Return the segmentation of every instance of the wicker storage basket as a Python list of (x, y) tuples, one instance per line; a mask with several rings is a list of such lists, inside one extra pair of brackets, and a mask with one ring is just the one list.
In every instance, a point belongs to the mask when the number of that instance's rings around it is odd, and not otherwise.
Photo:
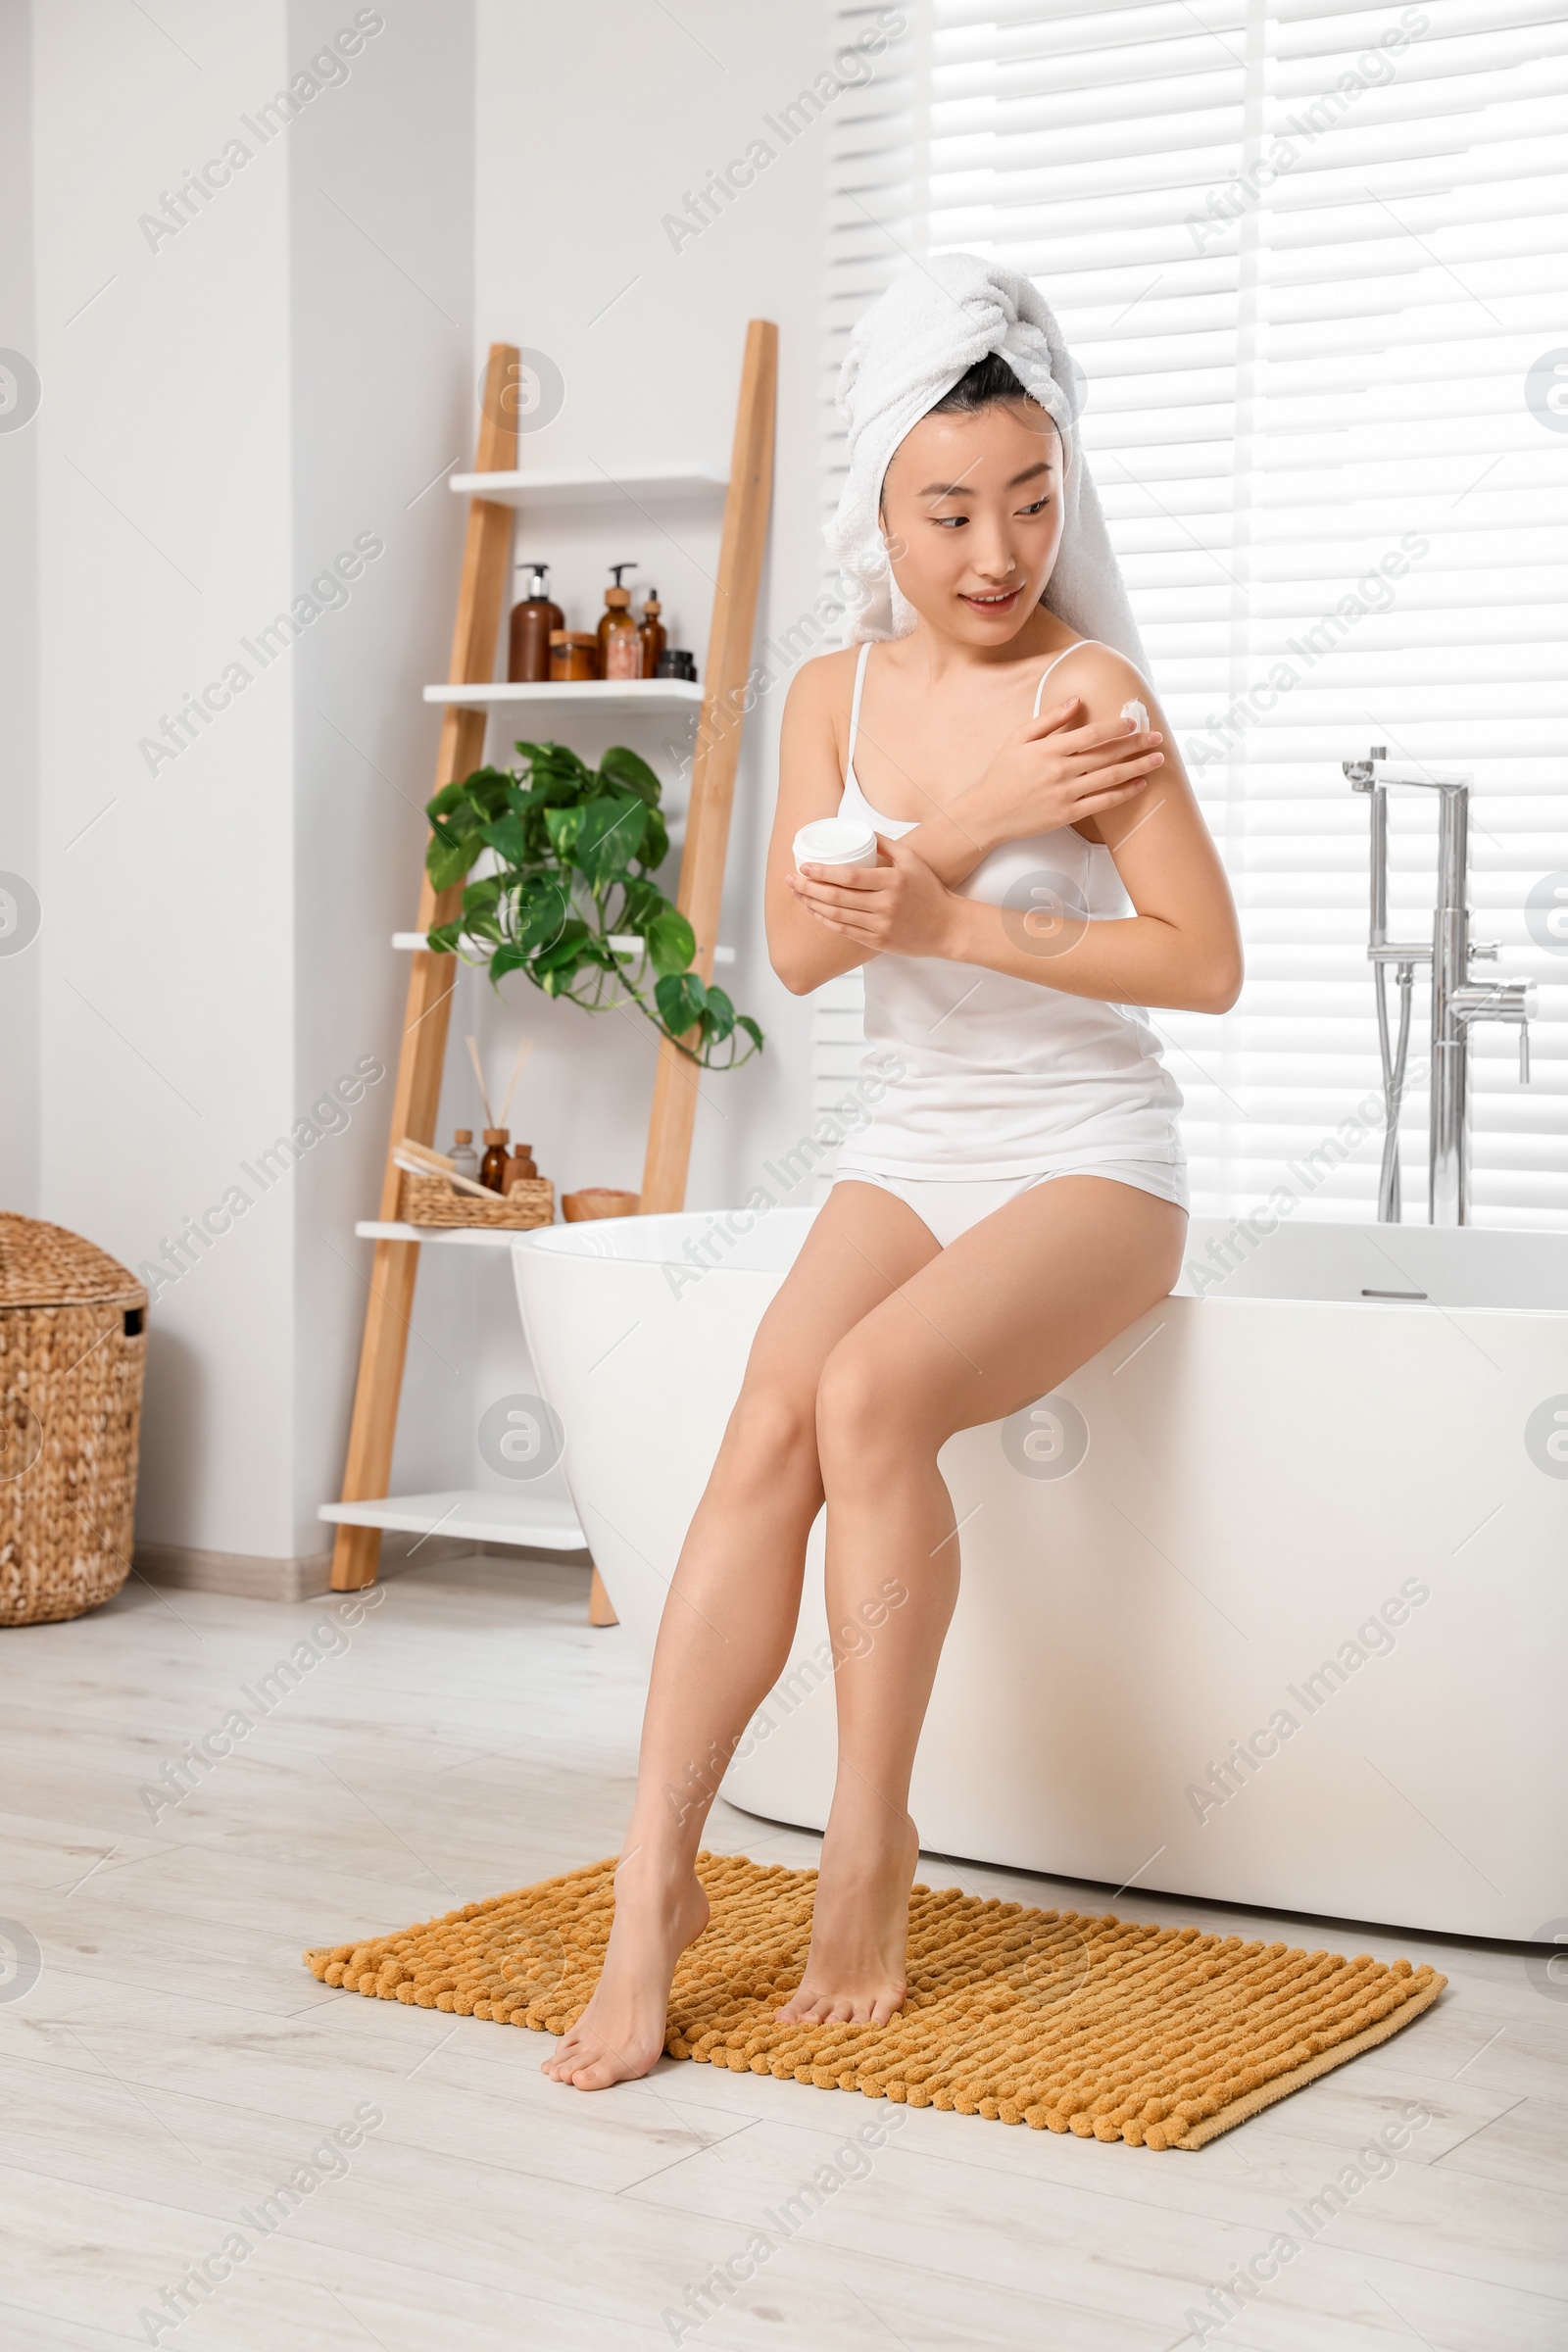
[(449, 1228), (487, 1227), (522, 1230), (554, 1222), (554, 1188), (551, 1180), (516, 1178), (507, 1196), (494, 1196), (489, 1201), (455, 1191), (442, 1175), (424, 1176), (406, 1171), (403, 1175), (401, 1197), (403, 1221), (416, 1226)]
[(146, 1291), (127, 1270), (94, 1246), (61, 1227), (0, 1212), (0, 1626), (74, 1618), (118, 1593), (129, 1570), (145, 1349)]

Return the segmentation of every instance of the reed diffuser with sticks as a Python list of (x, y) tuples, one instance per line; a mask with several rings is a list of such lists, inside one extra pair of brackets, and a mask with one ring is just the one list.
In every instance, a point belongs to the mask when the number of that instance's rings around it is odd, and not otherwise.
[(394, 1159), (404, 1174), (402, 1209), (406, 1223), (426, 1227), (493, 1226), (523, 1230), (555, 1221), (554, 1184), (539, 1176), (529, 1150), (514, 1155), (506, 1149), (509, 1133), (506, 1124), (520, 1075), (535, 1042), (524, 1036), (514, 1057), (499, 1120), (488, 1094), (476, 1039), (470, 1035), (466, 1041), (485, 1117), (486, 1156), (478, 1182), (459, 1171), (453, 1159), (406, 1136), (394, 1145)]
[(525, 1036), (520, 1040), (499, 1117), (491, 1105), (476, 1038), (470, 1032), (466, 1039), (485, 1117), (484, 1136), (485, 1150), (480, 1171), (481, 1183), (504, 1198), (513, 1181), (538, 1177), (530, 1147), (524, 1146), (520, 1152), (513, 1153), (509, 1123), (511, 1107), (520, 1073), (533, 1050), (534, 1040)]

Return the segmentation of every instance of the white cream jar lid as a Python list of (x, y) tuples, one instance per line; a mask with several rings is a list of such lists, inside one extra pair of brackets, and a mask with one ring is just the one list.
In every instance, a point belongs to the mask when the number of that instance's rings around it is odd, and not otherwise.
[(797, 869), (806, 863), (832, 865), (871, 865), (877, 861), (877, 841), (873, 829), (861, 819), (831, 817), (812, 821), (800, 829), (794, 838), (793, 853)]

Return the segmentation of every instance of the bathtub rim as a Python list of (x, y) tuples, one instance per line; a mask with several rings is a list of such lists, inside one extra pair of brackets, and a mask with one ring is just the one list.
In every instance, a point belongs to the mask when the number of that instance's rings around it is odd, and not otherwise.
[[(672, 1299), (713, 1275), (746, 1276), (776, 1283), (784, 1277), (821, 1203), (778, 1206), (764, 1211), (728, 1208), (660, 1212), (644, 1216), (555, 1224), (517, 1233), (512, 1239), (512, 1251), (604, 1266), (662, 1268), (685, 1278), (670, 1287)], [(1232, 1290), (1223, 1278), (1201, 1292), (1192, 1287), (1185, 1262), (1182, 1277), (1167, 1297), (1189, 1306), (1267, 1307), (1409, 1313), (1414, 1308), (1446, 1318), (1463, 1314), (1563, 1321), (1568, 1304), (1528, 1305), (1486, 1299), (1453, 1303), (1438, 1298), (1306, 1297), (1287, 1283), (1263, 1293)], [(1548, 1228), (1382, 1228), (1371, 1221), (1293, 1219), (1291, 1232), (1339, 1236), (1348, 1247), (1356, 1236), (1399, 1231), (1431, 1237), (1471, 1231), (1510, 1250), (1544, 1243), (1568, 1257), (1568, 1235)], [(704, 1231), (722, 1240), (721, 1253), (706, 1264), (682, 1253), (684, 1246)], [(747, 1262), (749, 1248), (799, 1236), (788, 1254), (767, 1251), (771, 1263)], [(723, 1220), (748, 1215), (753, 1221), (742, 1236), (723, 1235)], [(1220, 1227), (1224, 1220), (1209, 1217), (1203, 1223)]]

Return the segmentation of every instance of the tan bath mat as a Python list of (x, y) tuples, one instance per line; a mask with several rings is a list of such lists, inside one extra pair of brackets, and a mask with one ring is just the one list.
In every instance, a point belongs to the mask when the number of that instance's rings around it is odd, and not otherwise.
[[(796, 1989), (805, 1969), (816, 1875), (703, 1852), (696, 1865), (712, 1906), (710, 1927), (685, 1955), (672, 1986), (666, 2049), (672, 2056), (1045, 2129), (1154, 2148), (1196, 2149), (1279, 2098), (1400, 2031), (1436, 1999), (1447, 1981), (1430, 1968), (1257, 1942), (984, 1899), (917, 1884), (911, 1891), (907, 2004), (887, 2026), (779, 2025), (771, 2012)], [(306, 1963), (319, 1980), (372, 1996), (561, 2034), (582, 2012), (598, 1979), (612, 1914), (612, 1858), (386, 1936), (307, 1952)]]

